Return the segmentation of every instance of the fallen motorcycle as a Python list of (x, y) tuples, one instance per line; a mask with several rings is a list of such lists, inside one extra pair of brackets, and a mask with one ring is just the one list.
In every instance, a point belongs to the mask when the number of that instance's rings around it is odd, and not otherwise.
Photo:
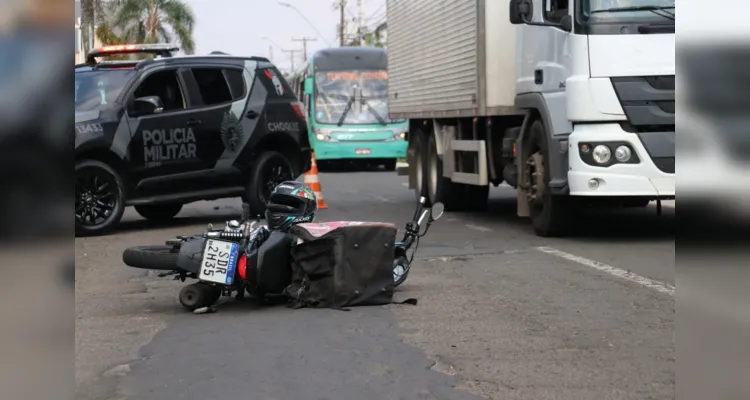
[[(297, 239), (288, 233), (280, 231), (269, 231), (265, 225), (256, 226), (260, 220), (251, 221), (248, 204), (243, 204), (243, 213), (240, 221), (228, 221), (223, 229), (215, 229), (210, 225), (206, 232), (189, 236), (182, 236), (166, 241), (166, 245), (130, 247), (123, 252), (123, 262), (130, 267), (152, 270), (169, 271), (159, 274), (160, 277), (172, 276), (184, 282), (187, 278), (199, 280), (182, 288), (179, 295), (179, 302), (187, 309), (192, 311), (211, 306), (223, 296), (235, 296), (241, 300), (246, 292), (263, 303), (267, 295), (281, 294), (292, 280), (290, 250)], [(420, 239), (425, 235), (430, 225), (442, 215), (444, 209), (442, 203), (436, 203), (430, 208), (425, 207), (425, 198), (421, 198), (411, 222), (407, 223), (402, 241), (396, 243), (394, 258), (394, 286), (400, 286), (406, 279)]]
[[(398, 287), (406, 280), (415, 254), (419, 243), (419, 239), (424, 236), (432, 223), (441, 217), (444, 211), (444, 207), (442, 203), (434, 203), (430, 209), (425, 207), (426, 198), (421, 197), (416, 210), (412, 221), (407, 223), (403, 239), (396, 243), (395, 249), (393, 275), (394, 273), (394, 286)], [(414, 245), (414, 249), (409, 257), (408, 252)], [(424, 225), (424, 230), (421, 229)]]

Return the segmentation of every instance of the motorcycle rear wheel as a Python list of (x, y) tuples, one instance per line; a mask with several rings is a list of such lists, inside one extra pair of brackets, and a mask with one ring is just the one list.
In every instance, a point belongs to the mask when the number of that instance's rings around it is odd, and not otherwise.
[(171, 271), (176, 269), (179, 249), (173, 246), (163, 245), (155, 246), (140, 246), (127, 248), (123, 253), (123, 262), (130, 267), (145, 269)]
[(191, 312), (203, 307), (208, 307), (214, 304), (221, 296), (222, 292), (220, 288), (199, 282), (184, 286), (179, 293), (179, 300), (182, 306)]

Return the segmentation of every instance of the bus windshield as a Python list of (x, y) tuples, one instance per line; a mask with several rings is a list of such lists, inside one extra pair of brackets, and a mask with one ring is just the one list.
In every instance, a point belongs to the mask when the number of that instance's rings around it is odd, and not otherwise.
[(315, 77), (316, 92), (315, 97), (315, 118), (317, 122), (325, 124), (387, 124), (392, 122), (388, 118), (387, 95), (387, 70), (350, 70), (348, 71), (336, 71), (316, 72)]

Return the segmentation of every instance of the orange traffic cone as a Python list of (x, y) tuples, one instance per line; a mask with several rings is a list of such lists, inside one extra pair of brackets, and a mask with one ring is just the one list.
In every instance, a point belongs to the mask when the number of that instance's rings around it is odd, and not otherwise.
[(325, 204), (321, 186), (319, 178), (318, 170), (313, 152), (311, 158), (311, 167), (309, 171), (304, 174), (304, 184), (312, 189), (317, 199), (318, 209), (327, 209), (327, 205)]

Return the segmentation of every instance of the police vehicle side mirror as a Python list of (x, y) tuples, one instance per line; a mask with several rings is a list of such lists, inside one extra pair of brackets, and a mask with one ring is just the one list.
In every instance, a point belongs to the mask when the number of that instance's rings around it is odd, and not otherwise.
[(136, 98), (133, 103), (133, 108), (134, 114), (139, 115), (148, 115), (161, 113), (163, 110), (163, 103), (161, 99), (157, 96), (146, 96), (144, 97)]

